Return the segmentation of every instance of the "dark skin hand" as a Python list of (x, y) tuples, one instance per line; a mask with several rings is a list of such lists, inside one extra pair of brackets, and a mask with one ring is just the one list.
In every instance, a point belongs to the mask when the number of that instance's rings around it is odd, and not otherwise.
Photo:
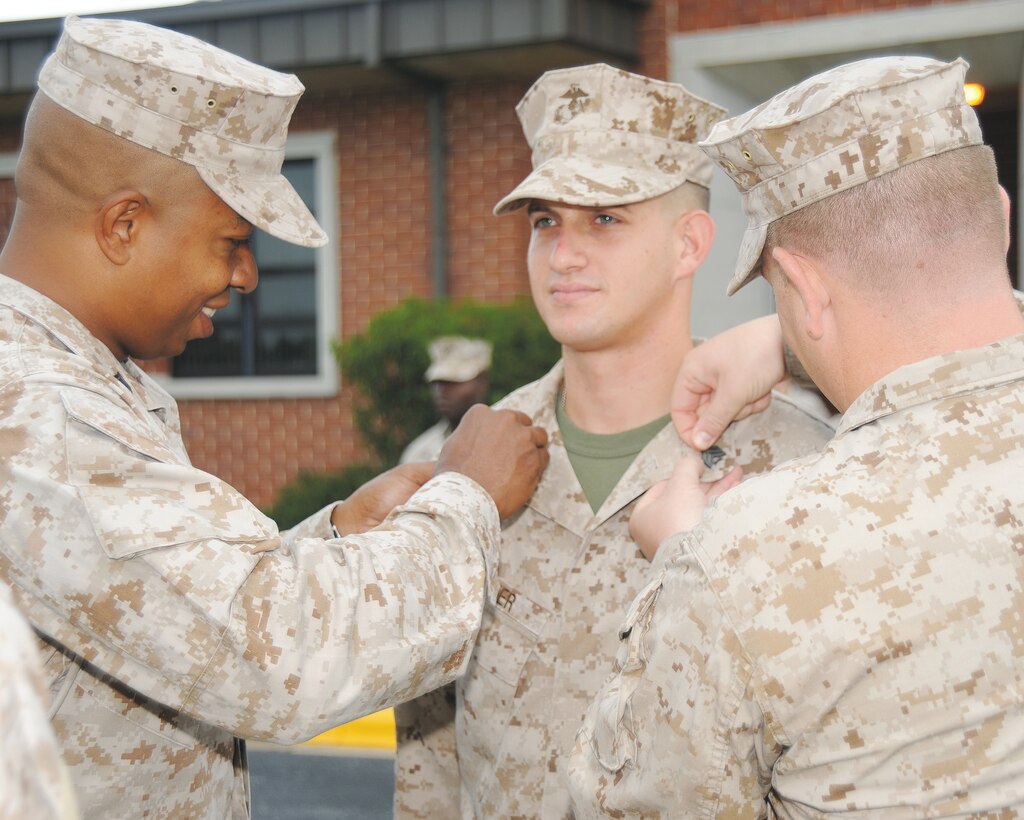
[(347, 499), (335, 506), (331, 516), (332, 523), (342, 536), (365, 532), (379, 525), (395, 507), (405, 503), (417, 489), (434, 475), (449, 471), (463, 473), (481, 485), (494, 500), (502, 519), (519, 509), (532, 494), (548, 461), (547, 436), (545, 430), (533, 426), (528, 416), (517, 411), (506, 410), (496, 411), (482, 405), (476, 405), (468, 411), (454, 434), (448, 439), (437, 462), (411, 463), (397, 466), (364, 484)]
[(434, 462), (400, 464), (359, 487), (349, 498), (335, 506), (331, 516), (332, 523), (342, 536), (365, 532), (379, 525), (395, 507), (405, 503), (420, 486), (432, 477), (435, 466)]
[(541, 428), (533, 426), (530, 418), (521, 412), (509, 410), (496, 410), (478, 403), (467, 411), (455, 432), (445, 443), (435, 469), (435, 475), (448, 471), (460, 472), (474, 480), (490, 494), (502, 519), (517, 511), (533, 493), (549, 460), (547, 432)]
[(654, 485), (640, 498), (632, 514), (629, 527), (630, 533), (647, 559), (652, 561), (659, 546), (669, 536), (692, 529), (700, 524), (705, 508), (711, 499), (726, 492), (739, 484), (742, 478), (741, 467), (734, 467), (727, 475), (715, 482), (705, 483), (700, 481), (704, 468), (702, 461), (694, 456), (684, 456), (677, 464), (671, 477)]

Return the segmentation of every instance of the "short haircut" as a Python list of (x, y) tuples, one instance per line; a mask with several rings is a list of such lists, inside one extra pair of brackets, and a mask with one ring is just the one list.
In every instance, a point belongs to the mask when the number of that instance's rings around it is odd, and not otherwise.
[(854, 283), (884, 293), (908, 285), (918, 287), (920, 282), (901, 281), (904, 277), (893, 276), (894, 271), (921, 268), (926, 276), (935, 269), (945, 269), (962, 262), (1005, 265), (1005, 225), (993, 152), (987, 145), (959, 148), (918, 161), (782, 217), (769, 225), (762, 258), (779, 246), (827, 261), (838, 270), (857, 275)]
[(206, 189), (194, 167), (125, 139), (80, 118), (40, 93), (34, 97), (27, 112), (22, 146), (15, 177), (15, 186), (19, 200), (69, 216), (92, 212), (98, 202), (118, 189), (140, 187), (152, 196), (156, 192), (168, 202), (187, 200), (189, 193)]
[(662, 195), (661, 198), (679, 209), (680, 212), (698, 210), (708, 211), (710, 204), (710, 192), (708, 188), (689, 181), (686, 181), (677, 187)]

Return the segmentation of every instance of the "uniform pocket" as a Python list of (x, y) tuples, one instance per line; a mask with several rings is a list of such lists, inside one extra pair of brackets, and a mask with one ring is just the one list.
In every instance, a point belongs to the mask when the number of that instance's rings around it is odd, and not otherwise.
[(510, 686), (515, 686), (530, 654), (533, 650), (548, 619), (548, 611), (511, 587), (498, 579), (494, 586), (495, 591), (486, 603), (479, 637), (474, 652), (474, 665)]
[(139, 732), (177, 747), (192, 750), (195, 746), (195, 736), (188, 729), (195, 721), (117, 684), (103, 676), (98, 677), (95, 668), (89, 667), (79, 658), (54, 650), (49, 652), (45, 662), (45, 669), (50, 689), (50, 718), (59, 726), (66, 725), (65, 734), (75, 737), (77, 742), (90, 738), (107, 745), (103, 752), (110, 752), (109, 744), (131, 743), (139, 746)]
[(456, 718), (460, 775), (462, 779), (464, 806), (475, 804), (493, 776), (494, 768), (516, 707), (517, 687), (548, 620), (549, 612), (499, 579), (485, 607), (481, 629), (467, 673), (459, 682)]
[(69, 483), (75, 487), (96, 535), (108, 556), (119, 560), (148, 550), (212, 539), (233, 542), (258, 542), (275, 536), (277, 527), (239, 493), (216, 477), (196, 469), (158, 441), (131, 412), (87, 391), (67, 390), (62, 395), (67, 415), (65, 453)]
[(196, 721), (154, 701), (149, 700), (127, 689), (123, 691), (87, 674), (79, 674), (76, 684), (85, 691), (86, 697), (103, 710), (110, 713), (111, 727), (120, 726), (119, 734), (128, 728), (127, 736), (137, 729), (166, 743), (189, 750), (194, 749), (196, 744), (195, 735)]

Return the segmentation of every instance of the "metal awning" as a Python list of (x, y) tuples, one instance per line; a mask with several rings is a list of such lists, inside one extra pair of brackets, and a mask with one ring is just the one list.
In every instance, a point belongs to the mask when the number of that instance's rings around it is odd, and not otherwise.
[[(442, 81), (481, 78), (535, 79), (545, 69), (600, 60), (627, 67), (637, 60), (637, 25), (650, 0), (222, 0), (174, 7), (124, 12), (108, 16), (128, 17), (188, 33), (258, 63), (298, 74), (308, 87), (354, 88), (405, 83), (412, 77)], [(21, 95), (33, 91), (38, 67), (60, 31), (60, 19), (0, 23), (0, 95)]]

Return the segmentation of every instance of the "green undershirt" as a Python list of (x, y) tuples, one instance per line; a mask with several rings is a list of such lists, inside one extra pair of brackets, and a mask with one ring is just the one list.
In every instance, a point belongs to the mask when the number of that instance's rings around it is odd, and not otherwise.
[(556, 405), (556, 417), (570, 462), (591, 507), (594, 512), (598, 510), (639, 453), (664, 427), (669, 421), (668, 414), (640, 427), (614, 434), (597, 434), (588, 432), (576, 426), (568, 417), (560, 400)]

